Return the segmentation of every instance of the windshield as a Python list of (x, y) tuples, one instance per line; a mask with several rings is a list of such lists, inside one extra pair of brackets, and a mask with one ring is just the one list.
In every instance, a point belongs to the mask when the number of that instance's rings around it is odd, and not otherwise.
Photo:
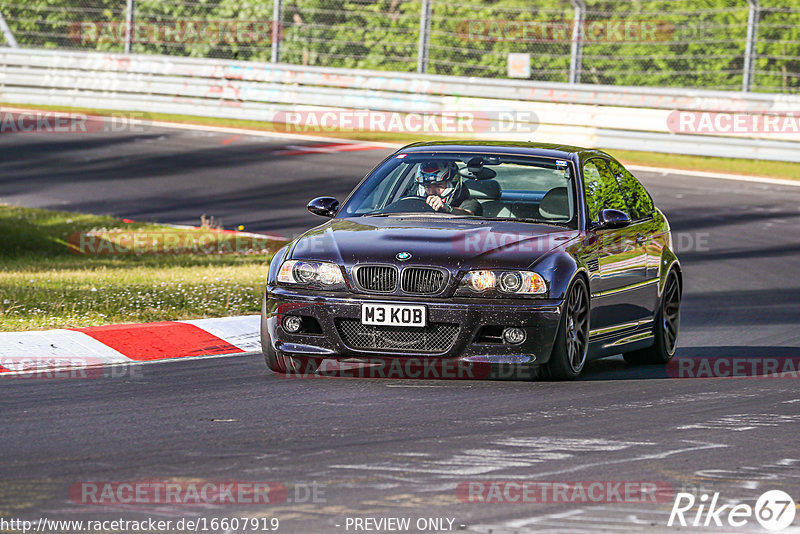
[(575, 214), (574, 176), (572, 163), (566, 160), (512, 155), (478, 153), (401, 153), (386, 161), (371, 174), (350, 197), (339, 213), (338, 217), (385, 216), (414, 213), (419, 215), (529, 221), (577, 227), (577, 218)]

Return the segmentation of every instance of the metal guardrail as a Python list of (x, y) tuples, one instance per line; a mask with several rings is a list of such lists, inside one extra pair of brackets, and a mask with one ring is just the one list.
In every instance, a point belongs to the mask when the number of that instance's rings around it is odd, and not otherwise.
[[(670, 129), (671, 114), (677, 110), (700, 113), (731, 112), (749, 115), (780, 112), (800, 115), (800, 95), (784, 95), (586, 85), (486, 79), (342, 69), (332, 69), (265, 63), (143, 55), (134, 55), (0, 48), (0, 101), (14, 104), (67, 106), (179, 114), (282, 122), (287, 112), (303, 110), (351, 109), (406, 113), (432, 113), (470, 110), (490, 118), (488, 126), (475, 136), (494, 139), (546, 141), (612, 149), (648, 150), (668, 153), (791, 161), (800, 161), (800, 132), (703, 135), (675, 133)], [(509, 132), (497, 127), (498, 115), (505, 112), (525, 115), (524, 127)]]
[(706, 88), (731, 91), (800, 92), (800, 78), (796, 66), (800, 53), (800, 42), (792, 37), (790, 29), (800, 24), (800, 4), (783, 0), (713, 0), (709, 2), (646, 0), (502, 0), (482, 1), (423, 0), (411, 2), (342, 2), (338, 0), (257, 0), (241, 3), (233, 13), (229, 1), (189, 2), (182, 0), (77, 0), (39, 1), (0, 0), (0, 43), (35, 49), (118, 52), (193, 57), (208, 57), (348, 68), (363, 68), (431, 74), (528, 79), (533, 81)]

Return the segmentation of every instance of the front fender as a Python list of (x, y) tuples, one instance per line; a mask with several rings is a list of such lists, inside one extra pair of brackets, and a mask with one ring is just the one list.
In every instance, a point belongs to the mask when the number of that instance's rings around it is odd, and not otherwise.
[(280, 267), (283, 262), (287, 252), (289, 248), (289, 245), (286, 245), (275, 253), (270, 263), (267, 280), (267, 285), (273, 285), (275, 284)]
[(567, 253), (560, 251), (547, 254), (535, 262), (531, 267), (531, 269), (543, 276), (550, 283), (549, 292), (549, 299), (563, 300), (572, 281), (581, 268), (574, 257)]

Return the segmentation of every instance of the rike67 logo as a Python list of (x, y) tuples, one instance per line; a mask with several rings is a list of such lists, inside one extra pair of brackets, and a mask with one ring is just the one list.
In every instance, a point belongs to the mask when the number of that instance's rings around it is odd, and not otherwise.
[(785, 529), (793, 523), (796, 512), (795, 502), (786, 492), (779, 490), (770, 490), (762, 494), (757, 500), (754, 506), (743, 503), (720, 503), (720, 493), (715, 493), (710, 498), (708, 494), (703, 494), (698, 498), (689, 493), (678, 493), (675, 498), (667, 526), (694, 527), (744, 527), (754, 519), (764, 528), (771, 531), (780, 531)]

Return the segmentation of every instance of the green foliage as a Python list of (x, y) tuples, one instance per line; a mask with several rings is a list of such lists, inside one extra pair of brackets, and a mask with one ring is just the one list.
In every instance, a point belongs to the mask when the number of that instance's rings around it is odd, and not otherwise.
[(800, 91), (800, 34), (800, 15), (797, 8), (786, 7), (792, 3), (784, 0), (761, 0), (761, 13), (758, 32), (759, 40), (756, 50), (755, 72), (753, 79), (753, 90), (770, 92), (775, 91), (796, 93)]
[(84, 43), (81, 38), (81, 22), (98, 21), (124, 21), (124, 13), (125, 3), (117, 0), (35, 0), (9, 3), (0, 2), (0, 8), (11, 30), (20, 46), (33, 46), (45, 48), (91, 48), (99, 50), (122, 50), (122, 43), (117, 46), (110, 46), (106, 43)]
[[(746, 0), (586, 0), (580, 80), (585, 83), (637, 86), (692, 87), (736, 91), (742, 87), (748, 8)], [(428, 72), (436, 74), (506, 78), (508, 53), (531, 54), (531, 80), (567, 82), (572, 44), (573, 8), (568, 0), (432, 0)], [(410, 72), (416, 71), (422, 0), (284, 0), (281, 28), (281, 62), (294, 64)], [(177, 25), (177, 38), (137, 40), (134, 52), (266, 61), (271, 57), (272, 0), (137, 0), (136, 16), (141, 25)], [(125, 18), (124, 0), (31, 0), (11, 3), (0, 1), (0, 7), (20, 44), (24, 46), (122, 51), (123, 45), (119, 29)], [(784, 0), (761, 0), (752, 89), (759, 91), (799, 92), (800, 88), (800, 8), (791, 6)], [(105, 38), (87, 38), (87, 29), (81, 33), (80, 21), (115, 23), (114, 32), (106, 28)], [(234, 36), (214, 34), (216, 26), (235, 23)], [(212, 33), (205, 39), (193, 36), (191, 25)]]
[(549, 81), (567, 81), (570, 58), (570, 32), (558, 33), (557, 26), (566, 27), (566, 23), (572, 20), (573, 11), (569, 3), (558, 0), (540, 0), (533, 2), (522, 0), (504, 0), (497, 2), (485, 2), (468, 5), (434, 1), (430, 56), (433, 72), (440, 74), (506, 77), (508, 53), (531, 53), (532, 63), (532, 72), (534, 79)]
[(295, 0), (286, 3), (283, 20), (285, 38), (282, 44), (282, 61), (295, 64), (403, 71), (412, 71), (416, 65), (416, 48), (418, 40), (420, 1), (395, 1), (379, 0), (374, 2), (338, 0)]

